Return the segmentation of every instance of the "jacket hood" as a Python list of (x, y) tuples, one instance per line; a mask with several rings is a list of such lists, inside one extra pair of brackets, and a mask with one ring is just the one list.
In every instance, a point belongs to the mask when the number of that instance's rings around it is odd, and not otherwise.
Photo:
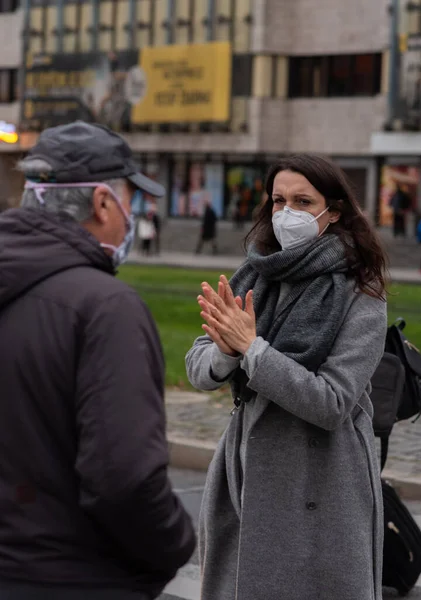
[(114, 268), (110, 259), (93, 236), (67, 216), (60, 217), (31, 209), (12, 209), (0, 214), (0, 309), (41, 281), (57, 273), (74, 267), (89, 266), (114, 274)]

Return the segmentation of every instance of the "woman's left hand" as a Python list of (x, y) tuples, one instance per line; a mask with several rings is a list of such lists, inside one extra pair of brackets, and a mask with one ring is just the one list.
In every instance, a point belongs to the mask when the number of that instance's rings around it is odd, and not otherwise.
[[(203, 296), (200, 296), (198, 300), (202, 309), (201, 316), (208, 324), (201, 327), (210, 335), (216, 330), (225, 342), (234, 350), (244, 355), (257, 336), (256, 331), (256, 320), (253, 305), (252, 290), (248, 292), (245, 299), (245, 308), (243, 311), (239, 306), (239, 302), (234, 297), (228, 281), (226, 277), (221, 275), (218, 286), (221, 293), (223, 285), (223, 293), (218, 295), (207, 282), (202, 283)], [(221, 296), (226, 300), (224, 301)]]

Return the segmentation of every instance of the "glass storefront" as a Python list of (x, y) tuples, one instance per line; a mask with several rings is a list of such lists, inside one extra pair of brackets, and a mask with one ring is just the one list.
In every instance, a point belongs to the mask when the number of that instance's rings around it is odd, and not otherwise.
[[(159, 200), (157, 207), (162, 217), (201, 219), (207, 204), (211, 204), (219, 220), (231, 221), (239, 225), (252, 221), (255, 209), (266, 198), (265, 181), (270, 166), (276, 161), (276, 157), (265, 157), (265, 162), (255, 160), (251, 157), (236, 160), (232, 155), (228, 156), (219, 155), (213, 159), (208, 155), (185, 155), (174, 156), (160, 155), (139, 157), (139, 164), (144, 173), (160, 182), (167, 190), (166, 197)], [(344, 167), (344, 171), (349, 179), (362, 209), (366, 210), (367, 169), (362, 167)], [(404, 178), (415, 198), (419, 177), (419, 170), (413, 167), (393, 167), (392, 174), (396, 178), (398, 171), (400, 179)], [(382, 200), (382, 225), (388, 220), (388, 200)], [(389, 181), (388, 170), (392, 167), (387, 167), (382, 179)], [(155, 201), (145, 196), (146, 203)], [(386, 183), (385, 189), (390, 187), (390, 183)], [(383, 189), (382, 198), (387, 193)], [(408, 174), (404, 175), (405, 168)]]
[(220, 162), (209, 162), (198, 160), (179, 159), (173, 162), (171, 172), (171, 185), (169, 215), (175, 217), (201, 218), (207, 203), (211, 204), (219, 219), (246, 221), (251, 220), (254, 209), (261, 201), (264, 183), (264, 167), (249, 165), (237, 165)]
[(390, 226), (393, 222), (393, 211), (391, 205), (391, 200), (396, 191), (399, 186), (405, 193), (409, 195), (412, 206), (407, 210), (416, 210), (417, 204), (417, 195), (420, 182), (420, 170), (417, 166), (401, 165), (393, 166), (389, 165), (385, 165), (382, 169), (381, 177), (380, 192), (379, 221), (381, 226)]
[(225, 218), (240, 222), (251, 221), (254, 210), (262, 200), (264, 188), (264, 168), (261, 166), (245, 165), (229, 165), (226, 170), (226, 175)]
[(224, 168), (223, 163), (207, 163), (199, 161), (191, 161), (179, 160), (173, 163), (171, 192), (170, 215), (176, 217), (192, 217), (200, 218), (204, 214), (204, 210), (207, 204), (211, 204), (219, 219), (224, 216), (223, 190)]

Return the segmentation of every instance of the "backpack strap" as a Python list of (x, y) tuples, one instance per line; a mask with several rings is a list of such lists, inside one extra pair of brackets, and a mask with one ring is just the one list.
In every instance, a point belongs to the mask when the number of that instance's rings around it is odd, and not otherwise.
[(385, 466), (387, 460), (389, 445), (389, 436), (385, 437), (381, 437), (381, 472), (382, 472)]

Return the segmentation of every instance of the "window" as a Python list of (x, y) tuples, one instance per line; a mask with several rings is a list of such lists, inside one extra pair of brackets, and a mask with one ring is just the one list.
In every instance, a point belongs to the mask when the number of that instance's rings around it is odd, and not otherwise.
[(352, 74), (353, 62), (351, 56), (335, 56), (330, 58), (330, 63), (328, 71), (328, 96), (336, 97), (347, 96), (351, 96), (356, 95), (352, 93), (354, 83), (352, 79)]
[(19, 1), (17, 0), (0, 0), (0, 13), (5, 13), (12, 12), (16, 11), (19, 5)]
[(355, 63), (354, 76), (356, 95), (374, 95), (380, 93), (381, 65), (381, 55), (366, 54), (368, 55), (360, 55), (355, 57)]
[(192, 4), (191, 0), (177, 0), (175, 7), (175, 21), (173, 24), (173, 32), (174, 43), (179, 44), (187, 44), (191, 39), (192, 23), (191, 18)]
[(253, 60), (253, 56), (249, 54), (233, 54), (232, 71), (232, 95), (235, 97), (247, 97), (251, 96), (252, 90), (252, 80)]
[(251, 0), (235, 0), (233, 8), (233, 43), (234, 51), (239, 53), (244, 52), (248, 52), (250, 48), (251, 36), (252, 14), (252, 4)]
[(15, 102), (18, 98), (18, 69), (0, 69), (0, 103), (8, 103)]
[(154, 45), (159, 46), (164, 45), (170, 42), (171, 22), (169, 12), (169, 8), (170, 6), (166, 0), (154, 0), (154, 22), (153, 26), (154, 30)]
[(203, 43), (207, 41), (209, 32), (208, 13), (208, 0), (194, 0), (193, 9), (193, 42), (198, 43)]
[(373, 96), (380, 93), (381, 85), (381, 54), (366, 54), (362, 55), (346, 55), (311, 57), (289, 57), (289, 97), (293, 98), (306, 97), (336, 97)]
[(227, 2), (227, 0), (216, 0), (214, 12), (214, 20), (215, 40), (220, 41), (232, 40), (233, 34), (234, 2)]
[(135, 0), (137, 4), (150, 4), (153, 12), (153, 40), (150, 45), (159, 45), (171, 43), (183, 44), (192, 42), (197, 43), (204, 43), (208, 41), (231, 41), (235, 52), (247, 53), (250, 48), (250, 37), (252, 21), (252, 0)]
[(140, 48), (152, 44), (153, 3), (151, 0), (140, 0), (136, 3), (137, 17), (137, 21), (135, 29), (135, 48)]
[(420, 33), (421, 29), (421, 5), (420, 0), (414, 0), (411, 2), (407, 2), (405, 8), (402, 7), (402, 11), (401, 18), (406, 20), (407, 33), (410, 35), (415, 35)]
[[(108, 52), (111, 48), (113, 51), (116, 47), (116, 34), (115, 25), (117, 18), (117, 1), (101, 0), (99, 3), (99, 24), (97, 38), (98, 49), (103, 52)], [(128, 33), (126, 30), (126, 41), (128, 38)]]

